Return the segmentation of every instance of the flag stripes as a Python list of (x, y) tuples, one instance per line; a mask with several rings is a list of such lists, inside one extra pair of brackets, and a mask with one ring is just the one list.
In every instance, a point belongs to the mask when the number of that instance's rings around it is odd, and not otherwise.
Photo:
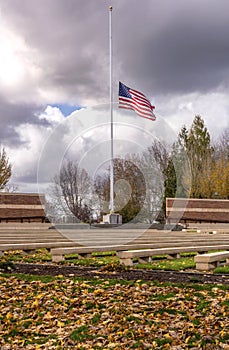
[(133, 110), (141, 117), (151, 120), (156, 120), (156, 118), (153, 112), (155, 108), (145, 96), (145, 95), (138, 91), (130, 88), (124, 85), (123, 83), (119, 82), (119, 108)]

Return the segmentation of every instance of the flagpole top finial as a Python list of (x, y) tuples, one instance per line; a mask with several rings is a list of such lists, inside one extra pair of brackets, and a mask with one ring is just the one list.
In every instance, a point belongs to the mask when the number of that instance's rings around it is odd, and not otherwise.
[(109, 10), (112, 11), (113, 7), (111, 6), (110, 5)]

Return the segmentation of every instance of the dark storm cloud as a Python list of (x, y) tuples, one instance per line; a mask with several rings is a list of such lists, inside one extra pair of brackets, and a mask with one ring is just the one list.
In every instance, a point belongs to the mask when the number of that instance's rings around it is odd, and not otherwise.
[(125, 33), (123, 40), (118, 41), (118, 52), (122, 52), (122, 67), (129, 81), (133, 79), (137, 82), (143, 81), (146, 88), (156, 93), (183, 93), (197, 91), (205, 91), (214, 89), (221, 85), (227, 86), (229, 81), (229, 43), (228, 39), (229, 25), (229, 1), (161, 1), (161, 5), (153, 6), (159, 2), (147, 1), (146, 16), (143, 17), (144, 0), (141, 4), (140, 19), (139, 12), (134, 11), (136, 1), (134, 1), (126, 23), (122, 22), (117, 35), (120, 39), (121, 33)]
[[(221, 85), (227, 86), (228, 82), (229, 62), (229, 43), (228, 39), (229, 25), (229, 2), (225, 0), (204, 0), (200, 1), (166, 0), (162, 1), (156, 0), (113, 0), (113, 25), (114, 67), (115, 82), (119, 79), (154, 93), (168, 93), (202, 91), (212, 90)], [(108, 8), (110, 3), (106, 1), (82, 0), (40, 0), (39, 3), (29, 0), (18, 1), (14, 0), (8, 0), (1, 5), (4, 15), (7, 19), (10, 26), (24, 37), (27, 44), (38, 52), (37, 63), (45, 73), (45, 80), (42, 85), (66, 90), (69, 94), (80, 102), (89, 96), (100, 99), (106, 98), (108, 91)]]

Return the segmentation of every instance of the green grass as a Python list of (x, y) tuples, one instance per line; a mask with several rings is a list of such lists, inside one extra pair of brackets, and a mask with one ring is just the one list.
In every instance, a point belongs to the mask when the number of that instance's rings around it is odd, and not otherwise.
[(111, 256), (107, 255), (109, 256), (99, 257), (93, 256), (90, 258), (84, 258), (78, 259), (78, 257), (76, 256), (66, 256), (66, 260), (60, 263), (63, 265), (67, 265), (69, 264), (77, 266), (87, 266), (98, 267), (102, 266), (116, 262), (120, 261), (119, 260), (116, 256)]
[(37, 249), (34, 253), (28, 254), (23, 253), (23, 251), (19, 250), (10, 251), (6, 251), (3, 257), (1, 257), (1, 260), (16, 262), (25, 262), (30, 263), (43, 262), (50, 262), (51, 260), (51, 254), (47, 251), (48, 250), (44, 248), (42, 249)]
[(223, 266), (215, 268), (214, 272), (216, 273), (229, 274), (229, 266)]
[(88, 326), (84, 325), (83, 325), (74, 330), (70, 335), (70, 339), (74, 341), (75, 342), (81, 342), (86, 340), (87, 339), (91, 339), (92, 336), (88, 333)]
[(156, 260), (153, 259), (151, 263), (146, 263), (142, 264), (138, 263), (135, 265), (135, 267), (140, 268), (152, 269), (157, 270), (167, 270), (180, 271), (182, 270), (195, 268), (195, 266), (194, 259), (189, 257), (190, 258), (186, 257), (188, 258), (183, 258), (170, 260), (166, 259)]

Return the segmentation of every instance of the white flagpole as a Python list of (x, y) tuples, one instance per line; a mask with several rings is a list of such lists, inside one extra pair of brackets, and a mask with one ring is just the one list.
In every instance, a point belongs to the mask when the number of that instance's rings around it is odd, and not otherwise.
[(111, 121), (110, 119), (111, 131), (111, 150), (110, 169), (110, 213), (114, 213), (114, 170), (113, 149), (113, 80), (112, 59), (112, 10), (112, 6), (110, 6), (109, 9), (109, 48), (110, 68), (110, 115)]

